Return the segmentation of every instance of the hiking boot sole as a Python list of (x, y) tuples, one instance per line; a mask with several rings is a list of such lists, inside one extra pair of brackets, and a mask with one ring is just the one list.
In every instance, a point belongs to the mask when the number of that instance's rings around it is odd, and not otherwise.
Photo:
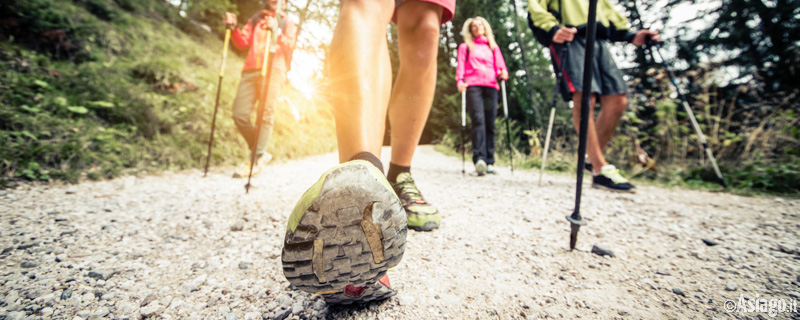
[(435, 229), (439, 228), (439, 224), (435, 222), (431, 221), (430, 221), (423, 224), (425, 225), (419, 226), (415, 226), (409, 225), (408, 228), (417, 231), (431, 231)]
[(328, 303), (335, 304), (361, 303), (390, 297), (396, 292), (377, 282), (386, 274), (388, 269), (397, 265), (403, 257), (407, 232), (407, 216), (395, 193), (376, 177), (369, 169), (370, 164), (356, 163), (338, 167), (327, 174), (316, 199), (312, 201), (299, 220), (294, 231), (287, 228), (282, 255), (284, 275), (298, 290), (321, 295)]
[(610, 188), (601, 184), (593, 183), (592, 182), (592, 187), (598, 189), (599, 189), (616, 192), (621, 193), (636, 193), (635, 188), (625, 190), (623, 189), (618, 189)]

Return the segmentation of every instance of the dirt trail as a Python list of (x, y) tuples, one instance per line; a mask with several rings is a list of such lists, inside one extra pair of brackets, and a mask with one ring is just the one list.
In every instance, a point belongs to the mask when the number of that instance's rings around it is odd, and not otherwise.
[[(497, 176), (462, 176), (460, 159), (435, 152), (431, 146), (422, 146), (414, 159), (413, 172), (423, 194), (444, 214), (441, 229), (425, 233), (409, 231), (406, 253), (400, 265), (390, 272), (391, 282), (401, 292), (387, 301), (354, 307), (327, 307), (319, 297), (290, 290), (281, 270), (280, 251), (288, 215), (302, 192), (336, 161), (334, 153), (271, 165), (254, 181), (258, 186), (245, 196), (242, 180), (230, 179), (230, 168), (217, 168), (206, 178), (197, 170), (63, 186), (23, 186), (0, 193), (0, 319), (140, 318), (173, 319), (310, 319), (327, 317), (361, 319), (511, 319), (563, 318), (610, 319), (718, 319), (769, 316), (765, 313), (726, 313), (725, 300), (776, 298), (790, 302), (800, 299), (800, 200), (769, 197), (745, 197), (719, 193), (641, 186), (636, 194), (619, 194), (593, 189), (587, 179), (582, 210), (590, 225), (581, 229), (577, 251), (567, 251), (569, 226), (564, 217), (573, 208), (574, 176), (546, 174), (544, 186), (537, 188), (538, 172), (501, 169)], [(595, 243), (613, 250), (616, 258), (602, 257), (589, 252)], [(776, 318), (799, 318), (796, 313), (778, 313)], [(709, 247), (701, 239), (711, 240), (719, 244)]]

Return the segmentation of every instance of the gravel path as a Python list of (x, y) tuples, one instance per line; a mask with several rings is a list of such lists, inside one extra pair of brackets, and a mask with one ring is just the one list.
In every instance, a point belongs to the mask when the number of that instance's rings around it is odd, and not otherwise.
[[(217, 168), (205, 178), (196, 170), (62, 186), (25, 185), (0, 192), (0, 319), (98, 319), (102, 318), (209, 319), (313, 319), (326, 317), (360, 319), (521, 319), (528, 318), (649, 319), (768, 318), (767, 314), (725, 312), (724, 303), (728, 299), (781, 298), (789, 302), (800, 299), (800, 200), (769, 197), (745, 197), (720, 193), (640, 186), (637, 194), (617, 194), (585, 187), (582, 211), (590, 224), (582, 229), (576, 251), (567, 251), (569, 226), (564, 217), (573, 207), (574, 176), (546, 174), (544, 186), (537, 188), (538, 172), (500, 169), (498, 176), (462, 176), (460, 159), (436, 153), (430, 145), (419, 148), (413, 170), (422, 193), (443, 212), (442, 228), (428, 233), (409, 231), (404, 261), (390, 273), (392, 283), (401, 293), (385, 301), (354, 307), (328, 306), (317, 296), (291, 290), (281, 271), (280, 252), (287, 218), (297, 198), (338, 158), (332, 153), (269, 166), (254, 182), (258, 185), (246, 196), (242, 180), (230, 179), (230, 168)], [(601, 256), (590, 252), (595, 243), (613, 251), (615, 257)], [(782, 313), (777, 318), (798, 318), (798, 314)], [(718, 244), (710, 247), (703, 238)]]

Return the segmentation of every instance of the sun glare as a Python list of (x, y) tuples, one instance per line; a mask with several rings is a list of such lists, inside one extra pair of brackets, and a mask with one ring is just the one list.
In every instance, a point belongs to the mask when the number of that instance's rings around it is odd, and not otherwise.
[(313, 97), (316, 91), (316, 86), (313, 81), (314, 74), (322, 69), (322, 60), (318, 57), (305, 51), (298, 50), (294, 54), (291, 71), (287, 75), (290, 82), (305, 98), (309, 99)]

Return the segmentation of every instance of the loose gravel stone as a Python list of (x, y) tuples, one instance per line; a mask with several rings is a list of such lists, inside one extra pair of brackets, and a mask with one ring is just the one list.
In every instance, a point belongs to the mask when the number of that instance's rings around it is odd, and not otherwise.
[(673, 288), (672, 291), (674, 294), (686, 297), (684, 290), (680, 288)]
[(60, 298), (61, 300), (65, 300), (69, 299), (72, 295), (73, 292), (72, 289), (67, 289), (63, 291), (62, 292)]
[(737, 285), (735, 282), (731, 281), (727, 281), (725, 286), (725, 290), (728, 291), (736, 291), (737, 289)]
[(702, 239), (703, 242), (708, 246), (714, 246), (718, 245), (718, 243), (714, 241), (706, 239)]
[(38, 266), (39, 264), (35, 262), (29, 261), (25, 261), (21, 263), (21, 267), (24, 268), (33, 268)]
[(93, 270), (88, 273), (88, 277), (96, 279), (106, 281), (104, 280), (108, 280), (116, 273), (112, 270), (104, 269), (99, 269), (97, 270)]
[[(480, 177), (459, 174), (460, 159), (435, 153), (430, 146), (419, 146), (414, 159), (415, 181), (428, 200), (443, 212), (442, 227), (432, 232), (408, 231), (404, 259), (388, 273), (398, 294), (383, 302), (349, 306), (326, 305), (323, 296), (295, 291), (284, 278), (281, 256), (288, 216), (298, 198), (328, 167), (339, 161), (336, 153), (271, 164), (256, 179), (260, 186), (245, 196), (240, 179), (231, 179), (226, 168), (214, 168), (205, 179), (197, 170), (84, 182), (73, 186), (26, 184), (0, 190), (0, 280), (0, 318), (88, 320), (104, 307), (109, 313), (99, 318), (128, 319), (344, 319), (348, 320), (516, 318), (541, 319), (613, 318), (650, 319), (657, 313), (660, 318), (685, 319), (716, 317), (721, 309), (715, 302), (729, 300), (728, 282), (755, 282), (754, 292), (768, 288), (770, 296), (789, 298), (798, 296), (797, 260), (785, 252), (796, 252), (800, 221), (800, 200), (790, 199), (779, 205), (770, 198), (641, 185), (637, 194), (617, 194), (586, 188), (583, 209), (592, 222), (578, 241), (577, 252), (566, 251), (567, 233), (562, 220), (553, 219), (553, 208), (569, 208), (574, 194), (574, 178), (546, 172), (542, 189), (529, 184), (538, 179), (538, 171), (517, 170), (512, 176), (507, 167), (498, 167), (500, 174)], [(593, 238), (622, 256), (607, 260), (589, 254)], [(678, 286), (693, 298), (662, 295)], [(695, 240), (708, 237), (721, 244), (713, 247)], [(111, 276), (88, 274), (102, 270), (118, 271)], [(39, 264), (31, 269), (21, 267), (25, 260)], [(77, 191), (67, 196), (67, 186)], [(242, 230), (230, 232), (238, 223)], [(382, 158), (390, 159), (388, 148)]]
[(281, 320), (285, 319), (291, 314), (291, 310), (287, 309), (277, 310), (273, 317), (274, 320)]
[(606, 256), (615, 257), (613, 251), (602, 245), (593, 245), (591, 251), (593, 253), (602, 256)]

